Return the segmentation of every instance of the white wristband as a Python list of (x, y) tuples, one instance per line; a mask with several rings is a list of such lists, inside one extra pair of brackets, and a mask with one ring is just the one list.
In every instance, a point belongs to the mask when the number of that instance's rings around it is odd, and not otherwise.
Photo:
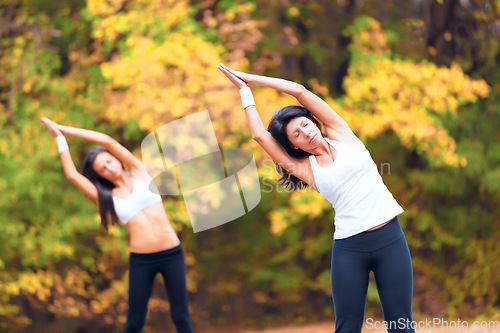
[(60, 153), (65, 152), (63, 151), (68, 151), (69, 149), (67, 142), (64, 135), (60, 135), (55, 138), (57, 143), (58, 151)]
[(256, 105), (250, 87), (245, 87), (239, 90), (239, 91), (241, 98), (243, 109), (251, 105)]

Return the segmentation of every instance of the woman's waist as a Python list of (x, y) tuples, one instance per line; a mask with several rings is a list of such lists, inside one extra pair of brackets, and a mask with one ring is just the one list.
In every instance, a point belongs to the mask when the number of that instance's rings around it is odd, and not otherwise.
[(370, 230), (366, 230), (345, 238), (335, 239), (334, 242), (334, 246), (340, 248), (353, 251), (364, 252), (371, 252), (384, 247), (404, 236), (404, 233), (396, 216), (388, 222), (377, 228)]
[(134, 253), (149, 253), (161, 251), (169, 249), (177, 246), (181, 243), (179, 239), (175, 233), (168, 234), (156, 236), (144, 236), (130, 235), (129, 252)]
[(131, 248), (130, 253), (130, 258), (135, 260), (135, 262), (140, 261), (148, 261), (148, 262), (168, 259), (169, 257), (172, 259), (179, 256), (183, 256), (183, 251), (181, 243), (179, 243), (165, 247), (147, 249), (145, 250), (135, 249)]
[(178, 236), (166, 217), (153, 217), (137, 216), (126, 225), (129, 231), (130, 247), (130, 252), (150, 252), (163, 250), (167, 248), (172, 247), (180, 243)]

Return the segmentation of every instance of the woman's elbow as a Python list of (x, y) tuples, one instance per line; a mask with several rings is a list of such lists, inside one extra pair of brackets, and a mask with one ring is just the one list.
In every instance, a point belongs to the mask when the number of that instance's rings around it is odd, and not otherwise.
[(108, 146), (115, 140), (112, 137), (106, 134), (103, 134), (103, 138), (102, 141), (103, 139), (102, 146), (105, 146), (103, 147), (108, 148)]
[(70, 173), (68, 174), (66, 174), (66, 176), (67, 180), (71, 182), (71, 183), (75, 183), (74, 182), (76, 179), (76, 174)]
[(262, 141), (262, 140), (261, 136), (256, 135), (252, 135), (252, 139), (258, 143)]
[(302, 85), (297, 83), (296, 91), (295, 93), (295, 97), (303, 95), (309, 93), (309, 90)]
[(267, 131), (262, 131), (264, 132), (252, 133), (252, 139), (257, 142), (259, 143), (263, 141), (265, 136), (267, 133)]

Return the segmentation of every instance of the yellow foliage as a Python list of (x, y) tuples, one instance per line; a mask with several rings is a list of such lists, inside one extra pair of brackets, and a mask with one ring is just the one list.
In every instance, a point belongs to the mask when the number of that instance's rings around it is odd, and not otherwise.
[[(262, 36), (259, 28), (263, 25), (251, 19), (252, 4), (243, 3), (226, 13), (205, 11), (202, 23), (209, 29), (213, 28), (224, 46), (204, 40), (202, 35), (193, 31), (181, 25), (190, 21), (189, 0), (142, 0), (133, 2), (92, 0), (87, 3), (87, 10), (94, 16), (93, 35), (95, 39), (94, 52), (86, 56), (75, 46), (71, 47), (69, 57), (86, 66), (90, 64), (99, 64), (103, 75), (111, 83), (100, 86), (103, 108), (99, 114), (112, 121), (121, 123), (138, 118), (140, 129), (149, 131), (180, 117), (202, 110), (208, 110), (213, 120), (224, 119), (217, 128), (217, 136), (229, 146), (239, 137), (229, 135), (230, 131), (239, 130), (247, 132), (246, 122), (242, 114), (238, 92), (215, 67), (221, 61), (223, 53), (229, 61), (225, 60), (230, 66), (244, 70), (248, 64), (244, 51), (253, 49)], [(269, 89), (260, 95), (272, 97), (263, 99), (262, 110), (268, 119), (276, 109), (285, 105), (276, 103), (275, 92)], [(106, 61), (105, 45), (119, 41), (121, 46), (118, 52)], [(99, 110), (92, 101), (84, 101), (84, 108)], [(74, 79), (70, 72), (68, 84), (75, 86)], [(235, 50), (227, 53), (228, 47)], [(272, 104), (265, 100), (272, 99)]]
[(166, 26), (175, 26), (182, 22), (188, 14), (189, 4), (187, 0), (167, 0), (135, 1), (124, 6), (126, 10), (117, 11), (124, 5), (125, 1), (121, 0), (106, 1), (100, 0), (92, 0), (87, 3), (88, 10), (95, 16), (103, 18), (95, 27), (94, 34), (97, 39), (104, 39), (110, 41), (116, 40), (119, 35), (130, 31), (145, 30), (144, 28), (151, 28), (159, 22)]
[(449, 68), (441, 68), (431, 63), (416, 64), (381, 56), (389, 50), (387, 39), (378, 22), (370, 18), (370, 28), (362, 29), (359, 35), (353, 36), (357, 50), (363, 53), (376, 55), (369, 60), (364, 58), (349, 68), (348, 75), (345, 79), (346, 95), (340, 108), (341, 114), (360, 137), (377, 137), (389, 129), (393, 130), (407, 147), (418, 146), (431, 160), (435, 160), (437, 166), (443, 165), (462, 166), (466, 163), (464, 159), (457, 156), (455, 152), (455, 142), (442, 127), (434, 122), (430, 115), (448, 112), (457, 113), (459, 104), (475, 101), (478, 97), (485, 98), (490, 89), (484, 80), (472, 80), (465, 75), (459, 65), (455, 63)]
[(88, 0), (87, 3), (87, 8), (93, 15), (98, 16), (108, 15), (114, 13), (122, 6), (125, 1), (126, 0), (108, 0), (104, 1), (100, 0)]
[[(219, 107), (220, 100), (212, 97), (215, 91), (232, 88), (226, 82), (212, 79), (219, 75), (214, 65), (221, 61), (217, 51), (213, 46), (187, 31), (172, 33), (161, 45), (156, 45), (151, 38), (143, 36), (136, 36), (127, 40), (127, 44), (131, 49), (131, 57), (121, 57), (101, 65), (103, 75), (112, 82), (111, 86), (106, 87), (103, 94), (109, 105), (106, 111), (106, 116), (113, 120), (125, 121), (131, 118), (139, 118), (142, 130), (153, 130), (156, 126), (187, 114), (210, 107), (204, 96), (208, 96), (215, 109)], [(237, 92), (233, 99), (237, 99)]]
[(331, 204), (318, 193), (310, 189), (302, 191), (295, 191), (290, 194), (290, 205), (284, 209), (271, 211), (268, 215), (271, 223), (270, 228), (271, 233), (278, 236), (281, 235), (288, 226), (297, 223), (302, 223), (310, 219), (314, 219), (320, 217), (326, 211), (331, 211)]
[(271, 233), (277, 236), (281, 235), (286, 228), (287, 227), (287, 223), (285, 222), (285, 218), (284, 213), (276, 210), (269, 213), (270, 223), (271, 221), (270, 229)]

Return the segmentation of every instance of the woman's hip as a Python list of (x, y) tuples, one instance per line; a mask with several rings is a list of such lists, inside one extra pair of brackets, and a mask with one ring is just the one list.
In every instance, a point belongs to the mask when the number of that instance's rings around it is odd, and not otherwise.
[(358, 252), (372, 252), (387, 246), (405, 236), (396, 216), (393, 219), (383, 226), (376, 229), (365, 231), (349, 237), (341, 239), (335, 239), (333, 245), (334, 248)]

